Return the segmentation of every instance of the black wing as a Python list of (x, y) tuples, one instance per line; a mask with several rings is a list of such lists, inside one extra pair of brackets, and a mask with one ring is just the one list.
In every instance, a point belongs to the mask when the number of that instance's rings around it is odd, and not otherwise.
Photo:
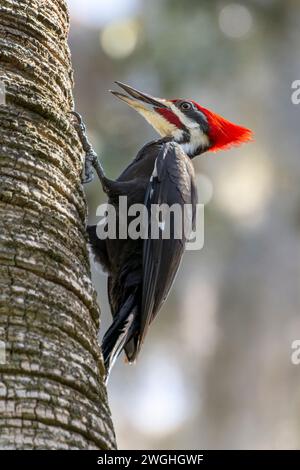
[[(158, 227), (159, 238), (155, 239), (150, 236), (144, 241), (143, 254), (143, 276), (142, 297), (138, 351), (147, 333), (149, 325), (161, 307), (169, 292), (179, 267), (185, 247), (185, 242), (189, 235), (184, 233), (183, 226), (184, 217), (177, 221), (172, 217), (168, 220), (159, 220)], [(151, 205), (156, 204), (178, 205), (176, 210), (180, 209), (182, 215), (184, 206), (189, 203), (192, 213), (189, 218), (191, 225), (194, 217), (197, 200), (194, 182), (194, 171), (191, 162), (179, 145), (169, 141), (163, 145), (157, 156), (153, 173), (145, 197), (145, 204), (147, 208), (149, 227), (151, 231)], [(162, 238), (167, 228), (171, 236), (167, 239)]]

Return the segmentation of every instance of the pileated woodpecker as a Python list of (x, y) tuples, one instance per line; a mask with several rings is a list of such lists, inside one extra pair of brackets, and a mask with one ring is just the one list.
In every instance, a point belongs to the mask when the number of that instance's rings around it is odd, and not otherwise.
[[(169, 100), (152, 97), (120, 82), (116, 82), (127, 94), (111, 91), (116, 96), (140, 113), (154, 128), (160, 134), (161, 138), (146, 144), (138, 153), (136, 157), (115, 181), (107, 178), (95, 152), (87, 139), (85, 127), (79, 114), (73, 111), (77, 119), (74, 123), (86, 154), (85, 179), (89, 182), (94, 167), (100, 179), (103, 189), (118, 213), (119, 207), (119, 196), (128, 196), (128, 206), (137, 203), (144, 203), (147, 208), (154, 204), (167, 204), (192, 205), (194, 218), (197, 195), (194, 178), (194, 171), (191, 159), (208, 151), (216, 151), (238, 145), (251, 139), (252, 133), (249, 129), (239, 126), (208, 110), (192, 100), (180, 99)], [(95, 226), (89, 226), (88, 231), (90, 243), (96, 259), (108, 273), (108, 294), (113, 320), (112, 324), (104, 336), (102, 348), (107, 377), (117, 357), (123, 349), (130, 363), (137, 358), (149, 326), (160, 309), (170, 290), (179, 266), (185, 247), (186, 235), (176, 239), (173, 235), (169, 239), (157, 238), (135, 239), (98, 239)]]

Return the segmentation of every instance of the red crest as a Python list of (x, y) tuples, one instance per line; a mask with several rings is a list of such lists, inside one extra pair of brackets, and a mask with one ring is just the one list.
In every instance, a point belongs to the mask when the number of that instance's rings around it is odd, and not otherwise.
[(237, 125), (232, 122), (213, 112), (201, 106), (197, 103), (193, 101), (195, 105), (206, 117), (208, 121), (209, 127), (209, 131), (208, 135), (210, 139), (212, 145), (209, 149), (209, 151), (216, 151), (226, 149), (232, 146), (237, 146), (245, 142), (252, 140), (253, 134), (251, 130), (247, 128)]

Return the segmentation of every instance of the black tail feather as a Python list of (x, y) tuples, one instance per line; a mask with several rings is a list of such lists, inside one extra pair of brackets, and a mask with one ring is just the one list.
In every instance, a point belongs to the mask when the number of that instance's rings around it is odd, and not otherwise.
[(137, 307), (135, 294), (130, 294), (120, 311), (116, 315), (112, 324), (105, 334), (102, 343), (102, 350), (106, 372), (107, 372), (106, 379), (107, 379), (116, 360), (122, 350), (126, 344), (133, 336), (136, 326)]

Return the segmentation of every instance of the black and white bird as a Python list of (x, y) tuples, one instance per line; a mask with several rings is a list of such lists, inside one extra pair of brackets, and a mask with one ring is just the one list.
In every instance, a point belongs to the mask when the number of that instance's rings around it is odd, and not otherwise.
[[(179, 99), (168, 100), (153, 97), (120, 82), (116, 82), (126, 94), (115, 91), (111, 93), (133, 108), (147, 120), (159, 134), (161, 138), (146, 144), (129, 165), (116, 180), (107, 179), (102, 167), (86, 136), (85, 127), (79, 114), (74, 112), (77, 119), (75, 125), (86, 154), (86, 179), (91, 180), (92, 165), (99, 176), (103, 189), (108, 196), (108, 202), (114, 206), (119, 220), (119, 196), (127, 196), (127, 207), (139, 203), (144, 205), (148, 211), (148, 226), (149, 234), (153, 220), (149, 215), (151, 206), (165, 204), (169, 206), (176, 204), (183, 209), (187, 205), (192, 208), (192, 225), (194, 222), (197, 199), (193, 167), (191, 159), (208, 151), (215, 151), (243, 143), (251, 139), (252, 134), (249, 129), (239, 126), (204, 108), (193, 100)], [(184, 230), (180, 231), (182, 237), (175, 236), (174, 221), (170, 223), (170, 238), (162, 238), (165, 220), (157, 220), (160, 236), (134, 239), (129, 237), (122, 239), (120, 237), (103, 239), (97, 237), (97, 225), (88, 227), (89, 240), (96, 259), (108, 273), (108, 294), (113, 321), (103, 340), (102, 349), (107, 376), (120, 352), (124, 350), (129, 362), (134, 362), (140, 351), (149, 327), (165, 301), (171, 288), (184, 252), (187, 236)]]

